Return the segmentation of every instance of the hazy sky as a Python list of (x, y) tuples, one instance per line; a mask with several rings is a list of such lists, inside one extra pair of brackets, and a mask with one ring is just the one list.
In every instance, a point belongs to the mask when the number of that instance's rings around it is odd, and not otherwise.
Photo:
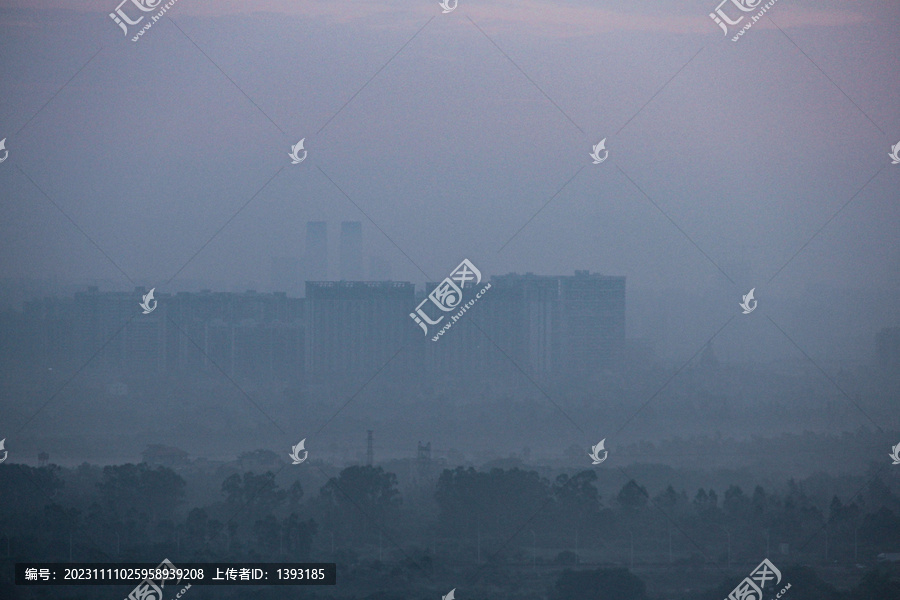
[[(781, 0), (735, 44), (708, 17), (717, 2), (513, 2), (460, 0), (457, 10), (443, 15), (437, 2), (181, 0), (135, 44), (108, 17), (117, 1), (4, 1), (0, 13), (0, 132), (11, 155), (0, 167), (0, 276), (80, 281), (109, 280), (173, 291), (188, 282), (267, 287), (270, 256), (302, 256), (306, 221), (328, 220), (335, 239), (339, 220), (363, 220), (365, 253), (389, 259), (395, 280), (440, 279), (466, 257), (487, 275), (511, 272), (570, 273), (576, 268), (628, 276), (629, 289), (728, 298), (756, 286), (758, 297), (804, 298), (815, 286), (900, 292), (900, 246), (898, 242), (900, 165), (890, 165), (889, 148), (900, 140), (900, 57), (896, 51), (900, 9), (896, 3)], [(873, 327), (898, 324), (896, 302), (872, 302), (865, 312)], [(308, 160), (291, 166), (287, 151), (304, 137)], [(603, 137), (611, 155), (595, 166), (587, 153)], [(860, 317), (852, 301), (832, 317), (843, 324)], [(782, 315), (803, 315), (804, 306), (781, 306)], [(93, 244), (97, 245), (132, 279), (128, 281)], [(175, 281), (165, 283), (199, 250)]]

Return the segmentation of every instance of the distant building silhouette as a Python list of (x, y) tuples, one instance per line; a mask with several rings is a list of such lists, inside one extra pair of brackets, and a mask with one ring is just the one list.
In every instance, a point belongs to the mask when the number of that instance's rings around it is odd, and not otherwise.
[(562, 321), (562, 338), (560, 346), (560, 355), (569, 359), (560, 358), (563, 369), (584, 372), (616, 364), (624, 356), (625, 330), (625, 277), (605, 276), (577, 270), (574, 277), (560, 277), (560, 298)]
[(372, 374), (381, 368), (412, 339), (415, 329), (408, 316), (414, 301), (414, 285), (406, 282), (306, 282), (306, 365), (309, 372), (324, 376), (346, 373)]
[(304, 261), (305, 271), (304, 276), (307, 281), (323, 281), (328, 279), (328, 256), (327, 221), (311, 221), (307, 223)]
[(364, 279), (362, 252), (362, 223), (357, 221), (345, 221), (341, 223), (340, 240), (340, 281), (360, 281)]
[(157, 308), (149, 314), (143, 314), (138, 304), (147, 289), (137, 287), (133, 293), (101, 292), (94, 286), (67, 299), (49, 298), (24, 304), (22, 347), (34, 368), (51, 369), (84, 368), (96, 372), (142, 374), (151, 377), (165, 371), (186, 373), (202, 369), (223, 370), (230, 376), (261, 380), (297, 378), (302, 372), (304, 346), (303, 299), (289, 298), (284, 293), (264, 294), (249, 292), (242, 294), (208, 292), (168, 294), (156, 292)]
[[(163, 372), (178, 375), (223, 371), (228, 377), (256, 382), (301, 381), (308, 376), (323, 383), (350, 373), (370, 377), (389, 364), (395, 373), (440, 375), (455, 382), (476, 377), (493, 381), (500, 377), (521, 377), (519, 369), (538, 375), (594, 375), (617, 365), (623, 357), (625, 341), (625, 279), (579, 271), (573, 276), (506, 275), (491, 277), (491, 288), (436, 342), (431, 341), (437, 326), (426, 336), (409, 315), (435, 284), (429, 284), (417, 295), (412, 282), (307, 281), (305, 298), (290, 297), (283, 292), (263, 293), (182, 292), (172, 295), (156, 291), (157, 309), (144, 315), (138, 304), (147, 290), (139, 287), (133, 292), (100, 292), (95, 286), (70, 298), (49, 298), (26, 303), (20, 315), (1, 314), (6, 335), (0, 342), (18, 348), (14, 357), (25, 369), (85, 369), (103, 374), (111, 386), (121, 381), (123, 372), (135, 377), (154, 377)], [(897, 337), (888, 330), (879, 335), (879, 355), (885, 364), (897, 363)], [(111, 395), (128, 395), (127, 385), (106, 388)]]
[[(39, 336), (45, 345), (45, 354), (50, 362), (63, 365), (85, 361), (94, 355), (93, 365), (102, 368), (146, 369), (159, 372), (165, 368), (166, 308), (159, 306), (149, 315), (142, 315), (138, 303), (149, 290), (139, 286), (132, 292), (100, 292), (96, 286), (89, 286), (86, 292), (77, 292), (72, 299), (39, 301), (26, 304), (26, 312), (37, 317), (44, 314), (44, 324), (48, 326)], [(136, 314), (144, 318), (134, 318)]]
[[(587, 271), (576, 271), (574, 276), (549, 276), (509, 274), (490, 278), (492, 287), (472, 309), (471, 314), (454, 324), (451, 335), (446, 336), (432, 348), (432, 362), (436, 370), (446, 372), (461, 368), (476, 372), (494, 372), (512, 360), (515, 364), (534, 373), (557, 374), (592, 374), (619, 364), (624, 355), (625, 339), (625, 277), (592, 274)], [(427, 284), (426, 291), (433, 289), (436, 284)], [(478, 326), (463, 322), (473, 319)]]
[(286, 293), (262, 294), (250, 291), (241, 294), (227, 293), (213, 293), (206, 291), (199, 294), (180, 293), (164, 303), (173, 322), (169, 347), (174, 349), (169, 362), (170, 368), (185, 372), (198, 367), (225, 371), (229, 376), (259, 381), (296, 379), (302, 372), (304, 346), (303, 299), (287, 297)]

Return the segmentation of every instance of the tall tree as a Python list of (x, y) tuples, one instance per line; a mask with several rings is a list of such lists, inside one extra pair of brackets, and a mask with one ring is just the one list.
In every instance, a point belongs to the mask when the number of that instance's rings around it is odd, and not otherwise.
[(222, 484), (222, 491), (226, 498), (226, 506), (229, 512), (241, 514), (241, 520), (253, 523), (274, 514), (283, 506), (288, 496), (287, 492), (279, 487), (272, 472), (257, 474), (246, 472), (242, 475), (234, 474), (227, 478)]
[(362, 538), (370, 541), (377, 537), (379, 529), (392, 527), (397, 518), (397, 514), (401, 501), (395, 474), (386, 472), (380, 467), (366, 466), (350, 466), (342, 470), (337, 478), (331, 478), (321, 489), (319, 494), (320, 505), (324, 511), (328, 528), (346, 538)]

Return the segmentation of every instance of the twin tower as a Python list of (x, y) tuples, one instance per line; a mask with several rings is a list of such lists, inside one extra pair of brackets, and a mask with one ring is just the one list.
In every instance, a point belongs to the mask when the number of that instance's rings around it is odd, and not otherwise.
[(358, 221), (344, 221), (340, 223), (338, 273), (330, 272), (329, 264), (328, 221), (308, 221), (306, 227), (305, 250), (302, 259), (294, 257), (272, 257), (271, 262), (271, 286), (273, 290), (284, 291), (298, 295), (302, 294), (304, 281), (317, 281), (340, 280), (346, 281), (391, 280), (390, 265), (384, 260), (374, 256), (370, 262), (368, 276), (364, 265), (362, 235), (362, 223)]

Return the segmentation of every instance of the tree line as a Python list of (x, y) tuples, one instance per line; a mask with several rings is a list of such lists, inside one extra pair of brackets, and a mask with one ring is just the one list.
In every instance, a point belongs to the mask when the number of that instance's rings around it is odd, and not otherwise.
[[(700, 569), (724, 583), (740, 581), (722, 574), (747, 572), (764, 557), (788, 565), (843, 565), (848, 569), (866, 569), (867, 585), (880, 589), (878, 600), (899, 597), (897, 580), (875, 564), (878, 553), (900, 551), (900, 500), (887, 483), (875, 476), (855, 497), (810, 497), (802, 482), (789, 481), (778, 491), (730, 485), (722, 491), (701, 488), (690, 493), (671, 485), (653, 494), (635, 480), (629, 480), (607, 499), (600, 494), (596, 470), (562, 473), (548, 479), (529, 469), (460, 467), (442, 470), (425, 502), (404, 502), (396, 475), (376, 466), (348, 466), (309, 495), (299, 480), (283, 483), (273, 471), (232, 473), (220, 481), (217, 496), (192, 504), (187, 501), (190, 481), (171, 468), (140, 463), (100, 467), (85, 464), (73, 469), (6, 464), (0, 467), (0, 555), (8, 561), (116, 561), (155, 562), (166, 556), (175, 562), (230, 561), (337, 561), (343, 581), (362, 590), (380, 586), (428, 586), (442, 573), (486, 568), (496, 582), (523, 585), (512, 574), (524, 569), (543, 590), (537, 596), (568, 600), (583, 598), (647, 598), (646, 585), (635, 573), (647, 568)], [(798, 578), (816, 582), (821, 597), (850, 598), (821, 581), (813, 570), (792, 567)]]

